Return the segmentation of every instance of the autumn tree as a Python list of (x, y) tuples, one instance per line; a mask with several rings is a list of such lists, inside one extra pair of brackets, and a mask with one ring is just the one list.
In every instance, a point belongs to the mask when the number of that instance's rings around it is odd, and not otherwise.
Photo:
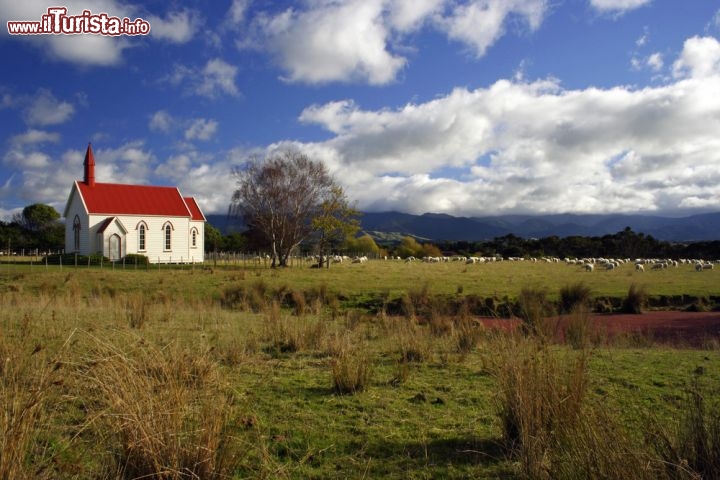
[(318, 211), (312, 220), (316, 250), (319, 255), (318, 266), (322, 266), (324, 259), (332, 249), (338, 249), (348, 238), (352, 238), (360, 228), (358, 217), (360, 213), (349, 205), (343, 190), (340, 186), (334, 185), (329, 190), (326, 197), (320, 203)]
[(356, 238), (351, 238), (346, 241), (345, 247), (347, 251), (358, 254), (363, 254), (380, 255), (381, 250), (372, 237), (368, 233)]
[(300, 243), (315, 238), (326, 242), (348, 222), (348, 216), (343, 213), (350, 210), (343, 192), (331, 176), (322, 162), (312, 160), (306, 155), (296, 150), (282, 150), (270, 154), (264, 158), (252, 157), (241, 167), (234, 170), (233, 174), (237, 181), (237, 188), (233, 194), (230, 210), (231, 214), (241, 217), (248, 228), (260, 232), (269, 247), (272, 258), (272, 266), (287, 266), (289, 256)]

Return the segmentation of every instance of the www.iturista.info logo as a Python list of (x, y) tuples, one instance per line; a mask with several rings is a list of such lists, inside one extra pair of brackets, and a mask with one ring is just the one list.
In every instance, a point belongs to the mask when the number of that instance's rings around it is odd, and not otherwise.
[(41, 15), (41, 21), (7, 21), (9, 35), (76, 34), (91, 34), (115, 36), (120, 35), (147, 35), (151, 28), (149, 23), (141, 18), (131, 20), (127, 17), (121, 18), (104, 13), (92, 14), (90, 10), (85, 10), (79, 15), (67, 15), (67, 7), (49, 7), (46, 14)]

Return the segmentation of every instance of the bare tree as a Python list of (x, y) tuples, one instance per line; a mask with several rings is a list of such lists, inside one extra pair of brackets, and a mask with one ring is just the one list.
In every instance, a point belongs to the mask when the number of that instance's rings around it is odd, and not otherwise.
[(306, 155), (296, 150), (285, 150), (270, 154), (265, 158), (253, 157), (241, 167), (234, 170), (233, 174), (237, 180), (237, 188), (233, 193), (230, 214), (242, 217), (246, 225), (262, 234), (269, 245), (272, 256), (272, 266), (287, 266), (289, 256), (296, 247), (318, 230), (317, 219), (327, 214), (328, 203), (334, 204), (338, 208), (347, 208), (347, 204), (340, 188), (331, 177), (323, 163), (309, 159)]

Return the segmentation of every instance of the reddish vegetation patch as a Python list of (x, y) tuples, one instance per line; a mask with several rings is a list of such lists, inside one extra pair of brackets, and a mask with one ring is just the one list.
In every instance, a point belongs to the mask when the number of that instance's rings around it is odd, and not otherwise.
[[(629, 334), (639, 334), (654, 342), (679, 346), (700, 347), (707, 345), (709, 341), (720, 342), (720, 312), (649, 311), (641, 314), (594, 314), (590, 317), (593, 323), (593, 330), (605, 335), (610, 339)], [(479, 321), (488, 328), (496, 328), (509, 331), (518, 327), (520, 321), (516, 319), (494, 319), (484, 318)], [(553, 319), (558, 336), (562, 338), (562, 333), (569, 320), (567, 316)]]
[(650, 311), (640, 314), (597, 315), (593, 317), (597, 327), (606, 330), (610, 337), (625, 333), (638, 332), (657, 342), (676, 345), (701, 346), (711, 339), (720, 339), (720, 312), (688, 312), (666, 311)]

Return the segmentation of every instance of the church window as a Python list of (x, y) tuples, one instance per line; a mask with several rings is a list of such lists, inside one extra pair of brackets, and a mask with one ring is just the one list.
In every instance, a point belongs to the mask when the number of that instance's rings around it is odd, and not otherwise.
[(139, 228), (138, 229), (138, 248), (141, 252), (146, 250), (146, 228), (144, 224), (140, 224)]
[(79, 252), (80, 248), (80, 235), (81, 225), (80, 220), (78, 215), (76, 215), (73, 222), (74, 247), (75, 252)]

